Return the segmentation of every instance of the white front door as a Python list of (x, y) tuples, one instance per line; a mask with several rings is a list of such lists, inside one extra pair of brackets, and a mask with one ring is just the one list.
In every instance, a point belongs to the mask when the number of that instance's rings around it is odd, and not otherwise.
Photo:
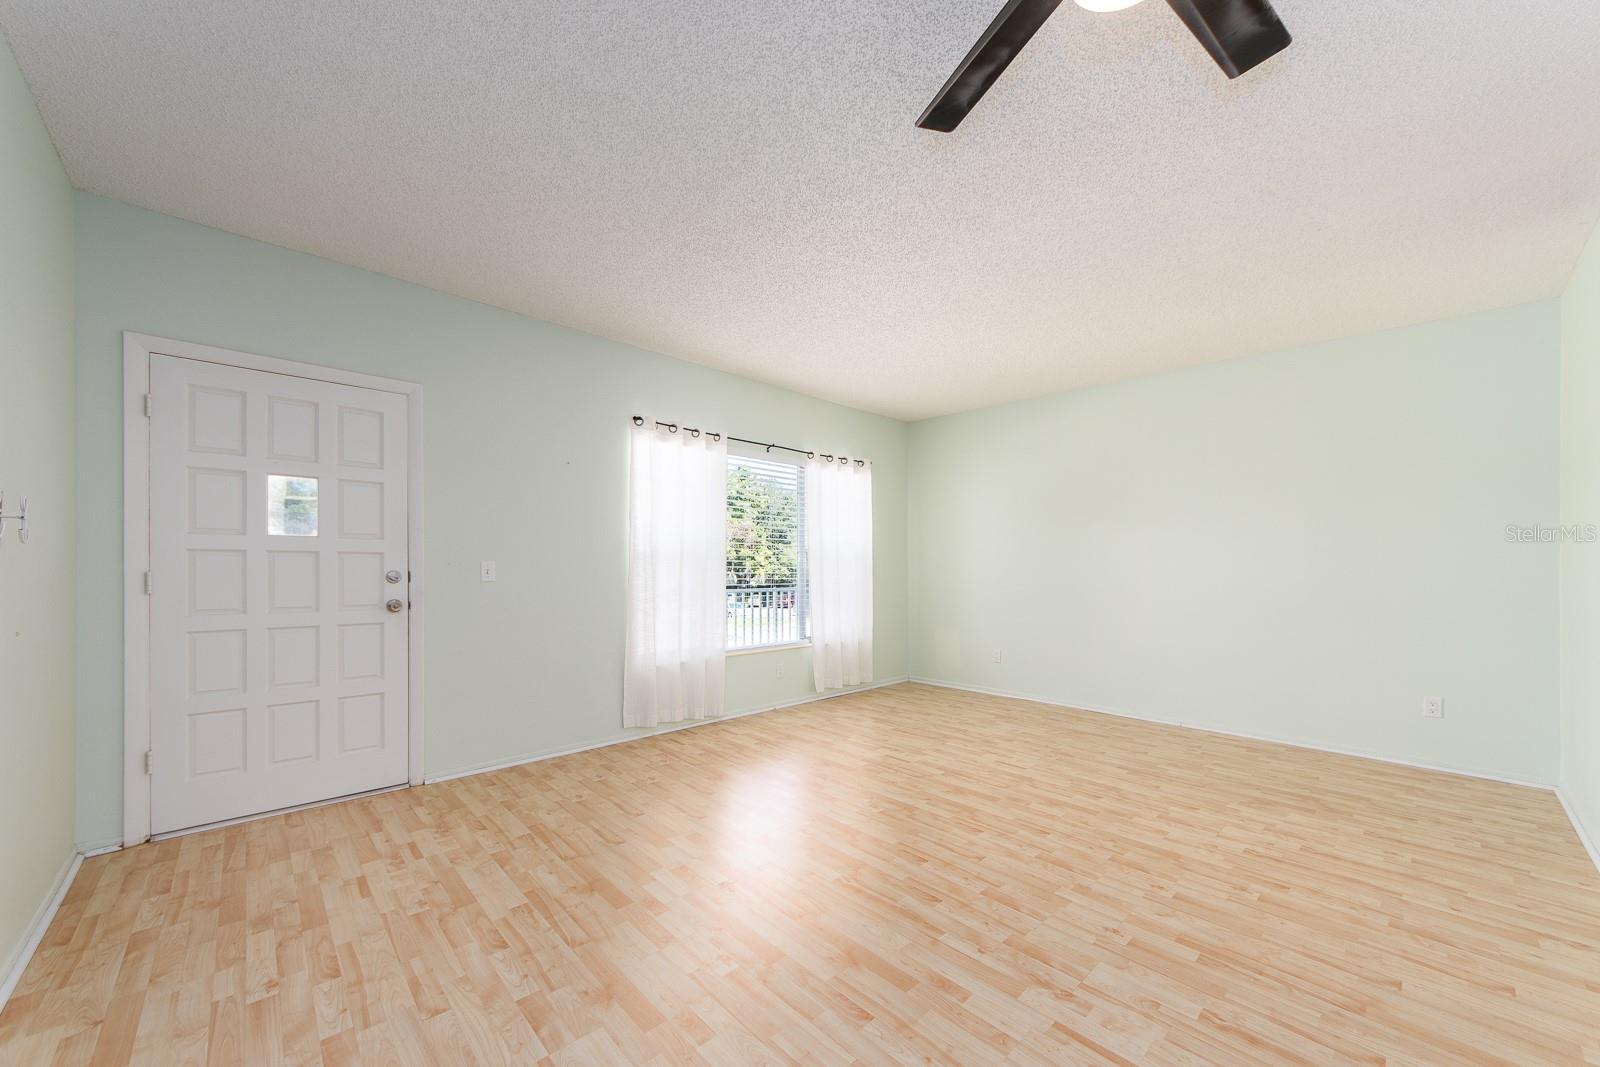
[(407, 432), (405, 397), (398, 394), (163, 355), (151, 355), (151, 832), (161, 833), (407, 782), (408, 776)]

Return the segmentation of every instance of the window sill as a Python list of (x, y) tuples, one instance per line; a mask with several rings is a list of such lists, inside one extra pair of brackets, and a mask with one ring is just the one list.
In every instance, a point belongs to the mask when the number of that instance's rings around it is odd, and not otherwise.
[(811, 642), (807, 640), (737, 649), (730, 649), (726, 651), (726, 656), (740, 656), (760, 653), (791, 650), (811, 647)]

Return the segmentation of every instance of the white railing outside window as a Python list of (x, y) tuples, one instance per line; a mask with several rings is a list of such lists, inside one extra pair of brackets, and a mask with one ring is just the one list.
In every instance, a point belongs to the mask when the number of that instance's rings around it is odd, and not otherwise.
[(802, 642), (808, 637), (807, 621), (801, 612), (799, 587), (795, 585), (778, 586), (736, 586), (727, 588), (728, 648), (734, 650)]

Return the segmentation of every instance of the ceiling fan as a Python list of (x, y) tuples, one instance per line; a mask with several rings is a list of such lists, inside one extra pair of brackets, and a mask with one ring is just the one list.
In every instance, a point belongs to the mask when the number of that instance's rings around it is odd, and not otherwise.
[[(1054, 11), (1062, 0), (1009, 0), (916, 122), (920, 128), (941, 132), (953, 131)], [(1268, 0), (1166, 0), (1229, 78), (1236, 78), (1287, 47), (1292, 39)], [(1077, 0), (1081, 7), (1100, 13), (1131, 7), (1140, 0)]]

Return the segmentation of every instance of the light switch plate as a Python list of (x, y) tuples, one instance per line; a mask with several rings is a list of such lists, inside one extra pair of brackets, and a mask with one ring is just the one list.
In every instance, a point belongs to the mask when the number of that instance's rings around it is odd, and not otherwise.
[(497, 579), (497, 565), (495, 561), (482, 561), (480, 565), (480, 578), (482, 582), (495, 582)]

